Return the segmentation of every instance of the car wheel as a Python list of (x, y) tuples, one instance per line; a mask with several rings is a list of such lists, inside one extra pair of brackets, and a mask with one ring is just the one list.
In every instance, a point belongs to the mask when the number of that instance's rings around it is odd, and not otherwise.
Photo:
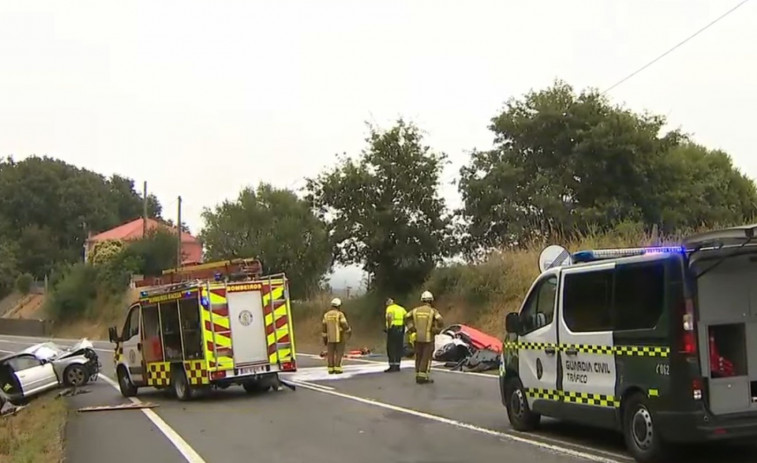
[(117, 376), (119, 387), (121, 392), (124, 397), (133, 397), (137, 395), (138, 388), (133, 384), (126, 371), (125, 367), (119, 366), (117, 370)]
[(186, 401), (192, 399), (192, 391), (187, 379), (184, 369), (180, 366), (172, 367), (172, 383), (175, 395), (179, 401)]
[(525, 432), (534, 430), (538, 425), (540, 421), (540, 415), (532, 412), (528, 404), (525, 391), (521, 382), (519, 379), (511, 379), (506, 386), (506, 396), (507, 400), (506, 405), (508, 417), (512, 427), (516, 430)]
[(653, 415), (644, 396), (640, 393), (636, 393), (625, 400), (623, 407), (623, 432), (626, 445), (629, 451), (636, 460), (641, 463), (659, 463), (667, 461), (668, 447), (661, 437), (658, 429), (654, 422)]
[(64, 370), (63, 377), (63, 382), (64, 386), (69, 387), (77, 387), (85, 385), (89, 379), (88, 374), (87, 374), (83, 365), (78, 364), (74, 364), (69, 366)]

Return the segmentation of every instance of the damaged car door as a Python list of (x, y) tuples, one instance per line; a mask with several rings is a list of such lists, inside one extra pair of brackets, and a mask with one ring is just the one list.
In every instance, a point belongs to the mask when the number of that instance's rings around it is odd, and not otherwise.
[(27, 396), (45, 391), (58, 386), (58, 379), (56, 375), (52, 364), (48, 362), (44, 362), (38, 359), (33, 354), (23, 354), (8, 360), (22, 389), (23, 395)]

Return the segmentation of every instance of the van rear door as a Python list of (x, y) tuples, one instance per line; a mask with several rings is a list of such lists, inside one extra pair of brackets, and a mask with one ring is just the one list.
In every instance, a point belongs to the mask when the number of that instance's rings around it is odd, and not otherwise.
[(262, 296), (262, 285), (258, 283), (246, 283), (242, 284), (228, 284), (226, 293), (232, 341), (234, 363), (236, 368), (252, 365), (268, 363), (268, 352)]
[(692, 256), (691, 272), (696, 281), (698, 318), (697, 322), (698, 340), (702, 373), (708, 384), (708, 394), (707, 401), (711, 412), (717, 415), (733, 413), (757, 412), (757, 284), (757, 249), (749, 246), (741, 249), (713, 249), (700, 251)]

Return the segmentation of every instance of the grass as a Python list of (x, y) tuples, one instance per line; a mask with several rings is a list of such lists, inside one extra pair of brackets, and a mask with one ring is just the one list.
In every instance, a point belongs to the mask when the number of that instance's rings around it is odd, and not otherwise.
[(0, 461), (10, 463), (58, 463), (63, 461), (64, 454), (63, 433), (67, 412), (66, 402), (62, 399), (56, 399), (56, 392), (51, 392), (32, 401), (28, 407), (21, 410), (14, 415), (0, 418)]

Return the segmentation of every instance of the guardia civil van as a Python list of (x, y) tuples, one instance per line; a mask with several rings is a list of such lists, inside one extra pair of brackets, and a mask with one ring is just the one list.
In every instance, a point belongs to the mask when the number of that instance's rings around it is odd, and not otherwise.
[(757, 436), (757, 240), (753, 243), (757, 224), (718, 230), (686, 238), (681, 246), (594, 250), (571, 253), (558, 246), (549, 246), (540, 255), (540, 275), (534, 282), (518, 313), (509, 313), (506, 319), (507, 334), (500, 365), (500, 392), (512, 426), (521, 432), (535, 429), (542, 415), (570, 421), (615, 429), (623, 433), (628, 450), (639, 463), (665, 462), (671, 444)]

